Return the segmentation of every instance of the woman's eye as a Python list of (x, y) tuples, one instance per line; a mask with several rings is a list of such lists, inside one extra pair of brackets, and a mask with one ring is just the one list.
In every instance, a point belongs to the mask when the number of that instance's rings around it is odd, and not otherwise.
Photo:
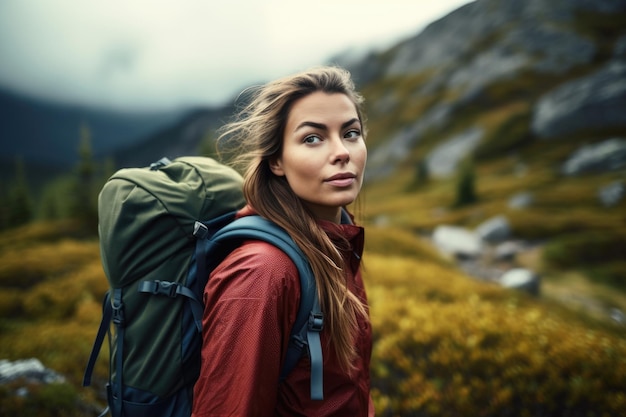
[(306, 137), (305, 137), (303, 141), (305, 143), (310, 144), (317, 143), (321, 141), (321, 139), (319, 136), (315, 135), (310, 135)]
[(353, 129), (345, 133), (344, 137), (348, 139), (354, 139), (360, 137), (361, 134), (359, 130), (355, 129)]

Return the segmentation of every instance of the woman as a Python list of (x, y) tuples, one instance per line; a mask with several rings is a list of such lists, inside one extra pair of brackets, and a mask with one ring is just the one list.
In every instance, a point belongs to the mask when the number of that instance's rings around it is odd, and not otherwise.
[(284, 253), (270, 244), (258, 241), (248, 241), (230, 254), (212, 273), (204, 292), (205, 308), (201, 375), (195, 387), (193, 413), (194, 417), (217, 416), (321, 416), (332, 415), (365, 416), (374, 414), (369, 392), (369, 365), (371, 350), (371, 332), (365, 291), (359, 268), (363, 244), (363, 229), (352, 224), (342, 224), (342, 210), (356, 199), (361, 188), (367, 156), (364, 120), (361, 109), (362, 98), (355, 90), (348, 72), (337, 68), (324, 67), (274, 81), (255, 91), (249, 104), (240, 112), (238, 120), (224, 127), (222, 138), (236, 140), (246, 147), (247, 167), (244, 177), (244, 192), (248, 205), (238, 215), (258, 214), (276, 223), (287, 231), (309, 259), (315, 276), (324, 318), (324, 327), (321, 334), (324, 363), (324, 401), (312, 400), (310, 396), (310, 368), (308, 359), (304, 356), (283, 382), (278, 383), (281, 366), (298, 309), (300, 293), (300, 282), (295, 265)]

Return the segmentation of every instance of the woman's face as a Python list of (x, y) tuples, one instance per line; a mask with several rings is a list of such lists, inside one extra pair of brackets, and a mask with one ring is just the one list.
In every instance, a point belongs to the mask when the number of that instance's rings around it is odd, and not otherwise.
[(345, 94), (336, 93), (315, 92), (295, 101), (289, 113), (283, 137), (283, 154), (269, 164), (275, 175), (284, 176), (294, 192), (314, 214), (317, 218), (339, 222), (341, 207), (351, 203), (355, 200), (361, 188), (367, 156), (367, 151), (362, 133), (362, 128), (355, 105)]

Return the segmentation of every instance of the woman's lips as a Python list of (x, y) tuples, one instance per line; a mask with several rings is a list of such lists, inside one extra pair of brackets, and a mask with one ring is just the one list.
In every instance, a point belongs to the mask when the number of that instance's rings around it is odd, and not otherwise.
[(339, 187), (346, 187), (352, 185), (356, 179), (355, 175), (351, 174), (339, 174), (332, 177), (328, 178), (325, 182), (332, 186)]

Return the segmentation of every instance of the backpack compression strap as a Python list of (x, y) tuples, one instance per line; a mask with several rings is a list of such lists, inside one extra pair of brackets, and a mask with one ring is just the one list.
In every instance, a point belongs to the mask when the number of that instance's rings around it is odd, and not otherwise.
[(293, 241), (287, 232), (272, 222), (259, 216), (246, 216), (232, 222), (220, 230), (210, 239), (211, 245), (229, 241), (241, 241), (247, 239), (259, 240), (267, 242), (277, 247), (287, 254), (297, 267), (300, 279), (301, 287), (300, 307), (290, 337), (290, 344), (281, 371), (280, 381), (284, 380), (294, 367), (301, 357), (303, 350), (307, 348), (311, 364), (311, 399), (318, 400), (323, 400), (323, 360), (320, 337), (320, 333), (323, 328), (323, 315), (321, 311), (315, 280), (309, 263), (305, 255)]

